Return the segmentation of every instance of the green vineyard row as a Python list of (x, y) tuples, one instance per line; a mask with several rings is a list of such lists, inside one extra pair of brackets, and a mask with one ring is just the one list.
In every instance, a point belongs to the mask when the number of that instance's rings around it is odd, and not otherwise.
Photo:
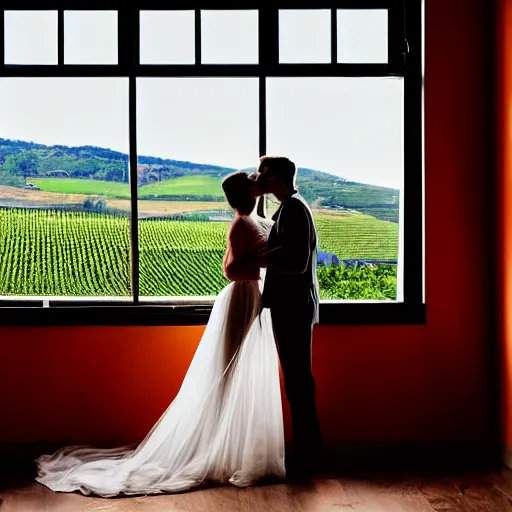
[[(127, 217), (104, 214), (46, 210), (0, 209), (0, 296), (130, 296), (130, 225)], [(228, 282), (223, 275), (221, 267), (226, 241), (228, 224), (224, 222), (201, 222), (158, 220), (140, 220), (139, 224), (140, 290), (142, 296), (195, 296), (216, 295)], [(397, 225), (362, 215), (338, 216), (318, 214), (316, 219), (321, 249), (335, 254), (341, 259), (360, 258), (381, 260), (397, 258)], [(350, 270), (343, 267), (319, 269), (321, 296), (326, 299), (345, 298), (393, 298), (396, 293), (396, 273), (393, 267), (382, 266), (373, 270), (367, 268)]]

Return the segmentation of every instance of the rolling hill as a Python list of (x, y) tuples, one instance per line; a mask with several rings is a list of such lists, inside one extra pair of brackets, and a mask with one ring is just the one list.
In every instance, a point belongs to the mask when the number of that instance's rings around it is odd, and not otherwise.
[[(49, 146), (32, 142), (0, 138), (0, 185), (24, 187), (28, 178), (32, 180), (54, 178), (42, 185), (47, 191), (65, 191), (72, 187), (74, 193), (91, 194), (97, 193), (108, 194), (110, 190), (114, 197), (125, 197), (129, 178), (127, 154), (100, 147), (88, 146), (71, 147), (60, 145)], [(218, 201), (223, 199), (220, 180), (235, 169), (220, 166), (146, 156), (139, 156), (138, 161), (139, 198), (175, 200), (187, 197), (192, 201)], [(326, 172), (305, 168), (299, 168), (297, 182), (300, 192), (312, 206), (336, 210), (354, 210), (382, 220), (398, 222), (398, 206), (399, 190), (352, 182)], [(187, 180), (193, 176), (202, 176), (205, 180)], [(66, 185), (63, 180), (71, 180)], [(181, 179), (173, 182), (174, 177)]]

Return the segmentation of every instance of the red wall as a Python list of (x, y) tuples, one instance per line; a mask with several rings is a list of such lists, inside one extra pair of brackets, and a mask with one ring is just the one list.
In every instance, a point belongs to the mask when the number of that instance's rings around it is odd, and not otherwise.
[[(496, 42), (497, 96), (497, 136), (498, 200), (498, 267), (500, 272), (498, 282), (498, 289), (500, 308), (499, 326), (502, 344), (502, 413), (502, 437), (508, 448), (512, 446), (512, 317), (506, 314), (512, 305), (512, 167), (512, 8), (512, 0), (499, 0), (496, 14), (497, 38)], [(512, 461), (509, 454), (507, 458), (509, 463)]]
[[(420, 326), (318, 326), (314, 336), (314, 371), (316, 376), (320, 419), (327, 442), (358, 440), (421, 440), (425, 439), (480, 440), (485, 437), (487, 349), (490, 333), (488, 290), (489, 227), (491, 223), (488, 132), (488, 57), (485, 53), (485, 1), (467, 0), (462, 9), (457, 1), (428, 0), (426, 12), (426, 76), (425, 80), (426, 164), (426, 295), (428, 324)], [(0, 328), (0, 441), (136, 440), (142, 438), (175, 395), (202, 333), (203, 327), (105, 328)]]

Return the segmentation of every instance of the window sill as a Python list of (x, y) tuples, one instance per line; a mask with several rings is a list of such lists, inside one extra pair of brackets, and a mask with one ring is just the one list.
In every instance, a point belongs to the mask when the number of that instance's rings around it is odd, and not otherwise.
[[(14, 305), (2, 303), (0, 310), (0, 325), (5, 326), (152, 326), (173, 326), (206, 325), (212, 308), (212, 304), (196, 305), (133, 305), (129, 303), (109, 305), (63, 304), (44, 308), (41, 302), (25, 302)], [(380, 303), (370, 302), (356, 303), (358, 302), (330, 303), (320, 303), (320, 324), (333, 325), (389, 325), (412, 324), (420, 325), (426, 323), (426, 311), (425, 304), (410, 304), (392, 302)]]

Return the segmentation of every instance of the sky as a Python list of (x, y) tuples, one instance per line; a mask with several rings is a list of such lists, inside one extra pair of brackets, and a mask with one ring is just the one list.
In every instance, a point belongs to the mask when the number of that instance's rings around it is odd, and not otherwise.
[[(403, 178), (403, 83), (401, 79), (368, 77), (362, 78), (339, 77), (335, 78), (267, 78), (267, 154), (285, 154), (299, 166), (325, 171), (351, 180), (402, 189)], [(139, 78), (137, 82), (137, 141), (139, 154), (240, 168), (257, 166), (259, 154), (258, 82), (256, 78)], [(0, 137), (32, 141), (44, 144), (94, 145), (128, 153), (128, 79), (122, 78), (1, 78), (0, 83)], [(203, 57), (207, 63), (257, 63), (257, 12), (203, 12)], [(141, 13), (141, 62), (146, 63), (181, 63), (194, 62), (193, 11)], [(106, 12), (85, 14), (80, 12), (65, 13), (65, 58), (68, 63), (115, 63), (117, 58), (116, 12)], [(56, 59), (56, 11), (12, 12), (6, 11), (6, 62), (52, 64)], [(319, 10), (308, 17), (296, 11), (280, 13), (280, 55), (283, 62), (324, 62), (329, 59), (330, 24), (325, 11)], [(382, 29), (382, 13), (374, 12), (361, 41), (357, 26), (360, 13), (342, 13), (347, 17), (338, 20), (340, 28), (347, 27), (339, 37), (339, 59), (381, 62), (386, 31)]]

